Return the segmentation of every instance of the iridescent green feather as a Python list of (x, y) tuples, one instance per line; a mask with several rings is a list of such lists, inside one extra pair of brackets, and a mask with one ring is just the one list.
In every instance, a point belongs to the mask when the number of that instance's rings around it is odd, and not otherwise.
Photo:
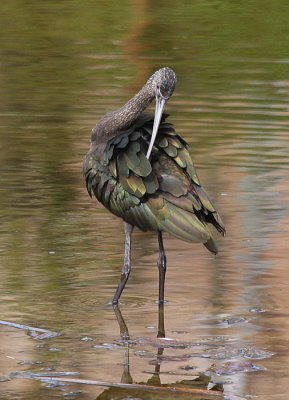
[(150, 160), (146, 159), (146, 154), (152, 131), (154, 117), (144, 113), (137, 119), (133, 125), (113, 138), (103, 147), (93, 147), (85, 159), (83, 168), (88, 192), (95, 195), (111, 212), (143, 230), (164, 230), (183, 240), (202, 242), (213, 252), (217, 251), (207, 224), (212, 223), (220, 232), (224, 233), (224, 226), (219, 216), (199, 182), (189, 151), (189, 147), (185, 141), (175, 133), (173, 126), (165, 121), (167, 115), (163, 116)]

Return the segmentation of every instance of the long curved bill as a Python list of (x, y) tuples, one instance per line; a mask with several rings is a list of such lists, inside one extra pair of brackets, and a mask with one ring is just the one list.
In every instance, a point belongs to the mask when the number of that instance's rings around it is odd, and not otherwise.
[(166, 99), (160, 96), (157, 96), (156, 99), (155, 115), (154, 118), (153, 130), (150, 143), (149, 146), (146, 156), (147, 159), (149, 159), (157, 134), (162, 115), (163, 111), (166, 101)]

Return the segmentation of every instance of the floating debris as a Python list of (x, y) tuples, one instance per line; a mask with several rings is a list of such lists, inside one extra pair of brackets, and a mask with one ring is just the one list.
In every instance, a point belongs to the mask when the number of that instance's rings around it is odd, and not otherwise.
[(37, 361), (21, 361), (17, 363), (20, 365), (37, 365), (44, 364), (44, 362), (39, 360), (35, 360)]
[(83, 392), (81, 391), (77, 391), (73, 392), (70, 392), (64, 393), (64, 397), (77, 397), (83, 394)]
[(88, 337), (84, 337), (79, 340), (86, 342), (92, 341), (95, 341), (95, 339)]
[(219, 348), (211, 349), (207, 349), (203, 354), (199, 355), (204, 358), (208, 358), (220, 360), (225, 359), (230, 359), (239, 357), (253, 359), (263, 359), (272, 357), (275, 353), (264, 350), (251, 347), (237, 348), (221, 346)]
[(241, 349), (240, 350), (240, 355), (246, 358), (255, 359), (264, 359), (272, 357), (275, 354), (272, 352), (268, 351), (251, 347), (245, 347)]
[(137, 356), (145, 358), (150, 358), (155, 356), (155, 354), (149, 351), (145, 350), (138, 350), (140, 351), (135, 351), (134, 355), (135, 354)]
[(235, 395), (229, 394), (227, 394), (229, 395), (224, 395), (224, 400), (248, 400), (247, 396), (246, 398), (237, 396)]
[(266, 309), (258, 308), (251, 308), (249, 311), (252, 313), (265, 313), (267, 310)]
[(175, 339), (169, 338), (160, 338), (154, 339), (143, 337), (136, 339), (135, 343), (140, 346), (145, 346), (147, 345), (159, 348), (169, 348), (184, 349), (194, 347), (199, 345), (194, 344), (196, 343), (180, 341)]
[(24, 372), (11, 372), (9, 376), (10, 379), (17, 378), (26, 378), (31, 379), (38, 378), (43, 377), (41, 378), (50, 377), (48, 378), (74, 376), (79, 375), (79, 372), (72, 371), (46, 372), (45, 372), (44, 372), (22, 371)]
[(45, 385), (48, 389), (52, 389), (62, 386), (66, 386), (66, 383), (65, 383), (61, 381), (57, 381), (53, 380), (52, 381), (42, 380), (44, 381), (46, 385)]
[(112, 350), (117, 349), (122, 347), (117, 344), (113, 343), (99, 343), (101, 344), (97, 344), (93, 346), (93, 348), (98, 349), (105, 349)]
[(180, 369), (187, 371), (192, 370), (198, 368), (196, 366), (188, 365), (180, 367)]
[(34, 339), (40, 340), (53, 338), (61, 335), (61, 333), (47, 330), (46, 329), (38, 328), (12, 322), (0, 320), (0, 325), (3, 325), (23, 330), (28, 331), (28, 334)]
[(231, 375), (242, 372), (251, 372), (262, 371), (266, 370), (264, 367), (256, 365), (248, 361), (230, 361), (220, 365), (216, 365), (214, 364), (210, 367), (209, 372), (212, 372), (217, 375)]
[(218, 325), (223, 327), (230, 326), (238, 324), (248, 323), (248, 320), (245, 318), (241, 316), (231, 316), (221, 321)]
[(41, 334), (38, 334), (38, 331), (32, 330), (30, 331), (29, 332), (29, 336), (33, 338), (34, 339), (39, 340), (50, 339), (61, 335), (60, 333), (56, 332), (54, 332), (48, 331)]

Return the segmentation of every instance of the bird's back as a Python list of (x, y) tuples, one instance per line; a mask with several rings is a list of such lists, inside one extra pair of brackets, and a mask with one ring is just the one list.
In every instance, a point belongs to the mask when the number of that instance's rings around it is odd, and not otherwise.
[(122, 131), (106, 143), (92, 144), (91, 148), (84, 161), (83, 168), (87, 189), (90, 195), (94, 194), (101, 203), (113, 213), (132, 225), (138, 226), (142, 231), (153, 230), (159, 230), (167, 232), (183, 240), (203, 243), (210, 251), (217, 253), (217, 248), (212, 238), (208, 224), (212, 224), (220, 233), (225, 234), (225, 228), (218, 214), (201, 185), (196, 173), (189, 151), (189, 146), (175, 131), (172, 125), (166, 122), (166, 114), (162, 119), (150, 159), (145, 158), (151, 136), (153, 124), (153, 116), (146, 114), (142, 114), (129, 129)]

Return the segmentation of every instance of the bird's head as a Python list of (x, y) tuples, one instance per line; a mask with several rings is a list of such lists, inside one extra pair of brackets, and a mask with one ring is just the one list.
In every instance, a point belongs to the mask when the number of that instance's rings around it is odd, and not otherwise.
[(154, 122), (152, 135), (146, 157), (149, 158), (152, 150), (153, 146), (157, 133), (161, 119), (164, 107), (166, 103), (172, 95), (174, 91), (176, 85), (177, 79), (175, 74), (173, 70), (168, 67), (164, 67), (155, 72), (149, 79), (147, 83), (151, 88), (155, 98), (156, 102)]
[(176, 76), (174, 72), (171, 68), (167, 67), (164, 67), (155, 72), (150, 78), (151, 83), (156, 98), (159, 97), (163, 98), (166, 101), (171, 97), (174, 91), (176, 84), (177, 80)]

